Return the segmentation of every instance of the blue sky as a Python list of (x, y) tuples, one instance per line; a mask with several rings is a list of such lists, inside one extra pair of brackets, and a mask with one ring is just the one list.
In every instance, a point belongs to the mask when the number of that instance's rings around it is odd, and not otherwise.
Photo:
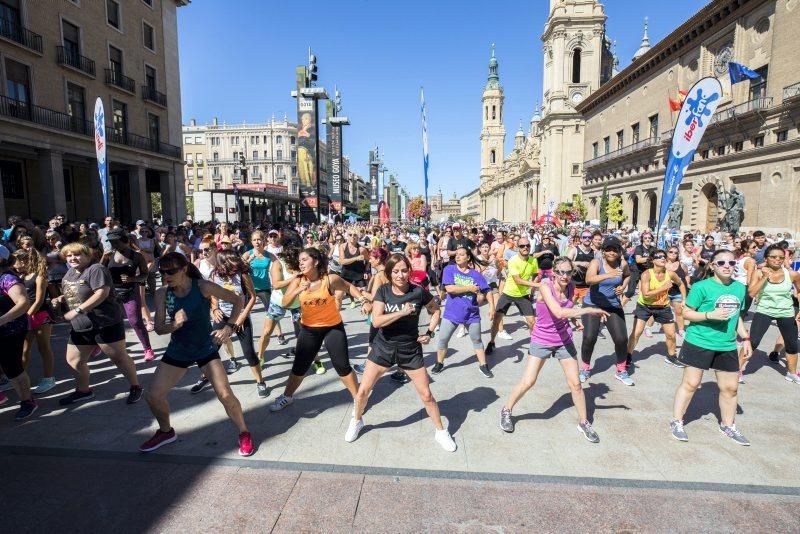
[[(505, 95), (506, 150), (510, 150), (520, 119), (526, 129), (536, 102), (541, 100), (542, 61), (540, 36), (547, 16), (548, 0), (491, 1), (487, 2), (440, 0), (393, 2), (357, 0), (288, 2), (271, 0), (197, 0), (179, 10), (179, 35), (183, 119), (209, 123), (214, 116), (225, 122), (266, 122), (273, 116), (295, 120), (295, 104), (289, 93), (293, 88), (295, 67), (306, 62), (309, 45), (318, 57), (320, 82), (332, 95), (334, 85), (342, 91), (343, 110), (353, 124), (344, 130), (344, 153), (350, 157), (352, 169), (366, 178), (368, 151), (378, 144), (386, 165), (412, 195), (423, 193), (419, 87), (424, 85), (427, 108), (431, 167), (429, 195), (441, 188), (446, 197), (465, 194), (479, 185), (481, 109), (480, 100), (487, 75), (491, 43), (495, 43)], [(683, 0), (671, 3), (655, 0), (606, 0), (607, 34), (616, 40), (621, 69), (626, 67), (641, 41), (644, 16), (649, 16), (649, 32), (652, 45), (705, 5), (707, 0)]]

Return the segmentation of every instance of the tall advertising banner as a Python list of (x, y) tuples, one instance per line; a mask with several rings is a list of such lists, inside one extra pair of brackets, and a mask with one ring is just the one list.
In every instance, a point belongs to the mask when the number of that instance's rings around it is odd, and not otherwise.
[(95, 103), (94, 115), (95, 141), (96, 155), (101, 188), (103, 197), (104, 209), (104, 215), (109, 217), (109, 206), (107, 169), (106, 152), (106, 135), (105, 128), (104, 109), (101, 98), (98, 97)]
[(428, 137), (426, 111), (423, 88), (421, 88), (421, 104), (422, 126), (423, 156), (425, 204), (428, 204), (428, 191), (429, 179), (428, 172), (429, 166)]
[[(329, 194), (331, 201), (331, 210), (338, 212), (342, 212), (343, 203), (342, 192), (342, 125), (332, 125), (330, 120), (328, 120), (326, 129), (327, 144), (329, 167)], [(326, 109), (328, 119), (334, 116), (334, 103), (330, 100), (326, 102)]]
[(317, 156), (317, 126), (316, 103), (314, 99), (301, 96), (300, 91), (304, 88), (306, 81), (305, 67), (297, 67), (297, 122), (298, 126), (297, 139), (297, 174), (299, 186), (300, 206), (300, 222), (316, 222), (319, 203), (318, 195)]
[(369, 160), (370, 164), (369, 168), (370, 190), (370, 218), (374, 221), (378, 219), (378, 202), (379, 198), (378, 185), (378, 172), (379, 166), (377, 160), (377, 154), (373, 151), (369, 151)]
[(674, 130), (667, 164), (662, 192), (662, 197), (657, 230), (661, 228), (671, 205), (676, 195), (679, 186), (707, 127), (710, 123), (718, 105), (722, 94), (722, 88), (718, 79), (713, 77), (707, 77), (700, 80), (689, 90), (681, 108)]

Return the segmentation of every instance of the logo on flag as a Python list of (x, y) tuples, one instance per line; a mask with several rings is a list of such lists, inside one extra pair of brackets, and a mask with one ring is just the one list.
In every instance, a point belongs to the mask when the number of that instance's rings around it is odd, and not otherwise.
[(732, 85), (748, 79), (760, 79), (761, 75), (745, 66), (734, 62), (729, 62), (728, 65), (730, 80)]
[(94, 115), (95, 140), (96, 156), (104, 206), (104, 215), (109, 216), (108, 199), (107, 174), (106, 147), (106, 136), (104, 118), (104, 109), (101, 98), (98, 97), (95, 104)]

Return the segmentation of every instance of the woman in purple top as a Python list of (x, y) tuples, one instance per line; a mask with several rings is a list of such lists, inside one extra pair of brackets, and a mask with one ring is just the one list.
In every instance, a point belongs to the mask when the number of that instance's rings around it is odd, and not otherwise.
[[(465, 246), (458, 246), (454, 257), (456, 265), (447, 265), (443, 272), (441, 283), (447, 294), (446, 305), (440, 327), (440, 337), (437, 354), (437, 362), (430, 371), (434, 374), (439, 374), (443, 369), (449, 341), (458, 325), (465, 325), (469, 333), (479, 364), (479, 371), (487, 378), (493, 378), (486, 361), (484, 346), (481, 339), (480, 316), (479, 306), (487, 301), (486, 296), (491, 290), (483, 275), (474, 269), (476, 264), (486, 265), (473, 255), (472, 251)], [(489, 298), (489, 321), (494, 319), (494, 300)]]
[(599, 437), (588, 420), (584, 393), (579, 378), (579, 369), (577, 361), (577, 351), (573, 342), (571, 321), (577, 330), (583, 327), (574, 320), (579, 316), (589, 314), (599, 316), (600, 320), (605, 320), (609, 313), (599, 308), (593, 307), (574, 308), (573, 298), (575, 287), (572, 281), (573, 267), (572, 261), (567, 256), (554, 259), (553, 268), (553, 278), (543, 282), (538, 293), (536, 304), (536, 321), (531, 333), (530, 356), (522, 379), (513, 390), (507, 402), (501, 410), (500, 428), (506, 432), (513, 432), (514, 428), (511, 411), (516, 403), (533, 387), (547, 358), (553, 357), (559, 360), (568, 383), (579, 418), (578, 430), (591, 442), (595, 443), (599, 442)]

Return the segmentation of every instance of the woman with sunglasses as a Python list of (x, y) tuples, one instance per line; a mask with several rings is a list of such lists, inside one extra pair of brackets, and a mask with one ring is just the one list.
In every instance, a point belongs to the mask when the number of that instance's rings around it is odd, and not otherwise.
[(590, 315), (602, 319), (608, 317), (608, 312), (596, 307), (574, 308), (574, 294), (575, 286), (571, 279), (574, 267), (572, 261), (566, 257), (559, 257), (554, 260), (552, 276), (540, 285), (535, 306), (537, 319), (531, 332), (529, 358), (522, 378), (512, 391), (507, 402), (501, 409), (500, 428), (504, 431), (510, 433), (514, 431), (513, 408), (534, 385), (546, 360), (552, 357), (558, 360), (566, 377), (574, 405), (578, 413), (578, 429), (586, 439), (593, 443), (599, 442), (599, 437), (588, 420), (585, 398), (579, 375), (577, 352), (573, 340), (573, 327), (579, 330), (580, 326), (576, 321), (577, 317)]
[[(623, 307), (634, 295), (638, 286), (640, 277), (651, 265), (651, 257), (656, 248), (653, 243), (653, 235), (648, 231), (641, 233), (641, 243), (634, 248), (633, 255), (634, 260), (633, 266), (630, 270), (630, 280), (621, 303)], [(652, 335), (648, 331), (648, 338)]]
[[(255, 292), (256, 298), (261, 301), (265, 311), (268, 309), (271, 298), (272, 287), (271, 282), (272, 278), (279, 276), (280, 272), (279, 262), (275, 256), (266, 250), (265, 234), (260, 230), (255, 230), (250, 235), (250, 241), (253, 248), (241, 255), (241, 259), (249, 266), (249, 275), (252, 281)], [(279, 344), (285, 345), (286, 341), (278, 324), (278, 334)]]
[(299, 256), (300, 276), (292, 280), (285, 291), (282, 303), (286, 308), (299, 297), (301, 310), (300, 333), (297, 339), (295, 360), (284, 391), (270, 406), (270, 411), (275, 412), (283, 409), (293, 403), (293, 395), (300, 386), (315, 357), (324, 343), (334, 367), (342, 382), (354, 398), (358, 387), (356, 375), (350, 364), (349, 358), (348, 341), (335, 292), (349, 293), (355, 299), (363, 299), (361, 290), (343, 280), (338, 275), (328, 274), (327, 257), (316, 248), (306, 248)]
[[(748, 295), (757, 302), (750, 327), (752, 349), (757, 349), (765, 333), (774, 320), (777, 325), (785, 347), (786, 361), (786, 369), (785, 380), (800, 384), (800, 376), (797, 372), (798, 348), (798, 323), (800, 316), (793, 304), (793, 291), (800, 294), (800, 273), (787, 269), (784, 265), (785, 255), (779, 243), (767, 246), (764, 254), (765, 264), (752, 279), (748, 288)], [(770, 360), (776, 361), (777, 351), (770, 355)]]
[(568, 251), (567, 255), (570, 259), (574, 267), (573, 281), (575, 288), (574, 294), (575, 304), (580, 303), (589, 291), (589, 287), (586, 281), (586, 274), (589, 266), (596, 254), (591, 245), (593, 236), (590, 231), (584, 229), (581, 233), (579, 242)]
[(721, 418), (718, 430), (737, 444), (747, 446), (749, 442), (736, 428), (734, 420), (737, 408), (739, 358), (736, 340), (737, 334), (742, 340), (742, 348), (745, 360), (752, 356), (752, 347), (740, 313), (745, 302), (746, 287), (733, 279), (736, 262), (733, 252), (719, 249), (708, 260), (708, 278), (693, 283), (685, 302), (684, 316), (690, 323), (687, 328), (685, 339), (678, 358), (685, 366), (681, 383), (676, 391), (670, 428), (672, 437), (680, 441), (689, 441), (683, 425), (683, 417), (695, 392), (701, 384), (703, 372), (710, 369), (715, 371), (719, 393), (719, 403)]
[(627, 349), (628, 337), (625, 320), (625, 316), (620, 299), (626, 286), (630, 282), (631, 272), (627, 263), (622, 260), (622, 244), (616, 237), (608, 236), (602, 243), (602, 259), (593, 259), (587, 271), (586, 281), (590, 289), (583, 302), (584, 307), (596, 307), (608, 313), (605, 317), (595, 314), (583, 315), (582, 320), (584, 329), (581, 350), (581, 368), (579, 376), (581, 382), (585, 382), (591, 374), (590, 367), (591, 360), (601, 325), (601, 319), (605, 319), (605, 323), (613, 341), (616, 360), (616, 370), (615, 377), (627, 386), (633, 386), (634, 382), (630, 377), (628, 371)]
[(141, 304), (141, 313), (145, 323), (146, 329), (149, 333), (154, 330), (154, 323), (152, 320), (152, 313), (147, 304), (146, 298), (146, 292), (153, 294), (156, 287), (155, 281), (156, 259), (160, 252), (152, 230), (149, 226), (143, 224), (138, 226), (138, 237), (131, 243), (131, 247), (143, 255), (147, 269), (147, 277), (144, 283), (138, 286)]
[(171, 252), (159, 259), (159, 270), (164, 284), (157, 291), (154, 299), (156, 331), (159, 335), (170, 334), (170, 341), (153, 377), (146, 399), (159, 427), (151, 438), (140, 445), (139, 451), (150, 452), (177, 440), (177, 435), (170, 423), (170, 412), (167, 395), (192, 365), (196, 364), (211, 383), (227, 414), (239, 431), (239, 455), (250, 456), (256, 451), (245, 422), (240, 402), (233, 393), (219, 357), (218, 346), (233, 333), (236, 323), (225, 323), (222, 328), (213, 330), (209, 319), (212, 299), (231, 303), (231, 316), (241, 317), (242, 301), (240, 297), (219, 285), (203, 279), (199, 271), (179, 253)]
[(203, 238), (198, 248), (198, 259), (193, 262), (195, 266), (201, 274), (203, 279), (208, 280), (215, 269), (217, 265), (217, 248), (213, 236), (208, 235)]
[(687, 292), (690, 287), (690, 277), (683, 267), (680, 261), (680, 252), (677, 245), (672, 245), (667, 250), (666, 270), (670, 272), (674, 272), (683, 283), (684, 290), (682, 293), (680, 287), (673, 284), (668, 291), (668, 296), (675, 319), (677, 330), (676, 335), (683, 338), (685, 334), (685, 321), (682, 314), (683, 304)]
[(677, 287), (683, 299), (686, 295), (686, 288), (680, 277), (675, 272), (667, 270), (667, 252), (658, 248), (651, 256), (653, 267), (642, 273), (637, 304), (633, 314), (634, 318), (633, 328), (628, 343), (628, 362), (632, 361), (632, 355), (649, 319), (661, 324), (666, 340), (667, 354), (664, 359), (666, 363), (678, 367), (684, 367), (676, 359), (676, 336), (674, 318), (670, 305), (669, 290), (673, 287)]

